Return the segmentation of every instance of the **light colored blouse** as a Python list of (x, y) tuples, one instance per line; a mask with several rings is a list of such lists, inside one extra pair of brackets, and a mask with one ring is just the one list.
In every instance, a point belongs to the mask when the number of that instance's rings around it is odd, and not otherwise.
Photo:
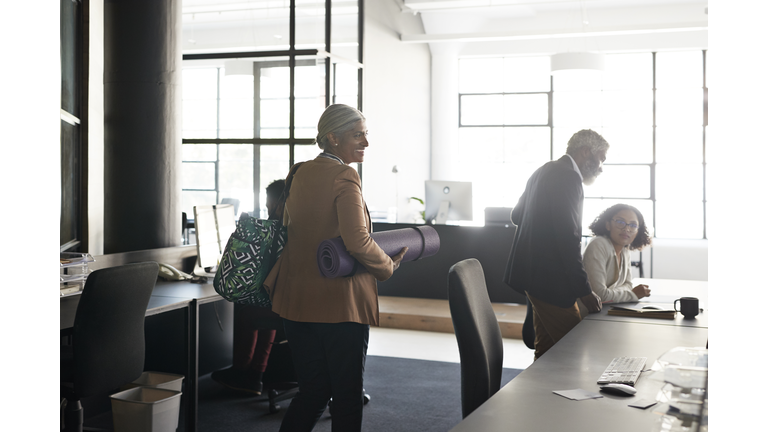
[[(584, 253), (583, 262), (592, 290), (600, 297), (603, 303), (637, 302), (638, 298), (633, 291), (629, 247), (624, 247), (621, 253), (622, 259), (619, 263), (613, 244), (607, 236), (596, 236), (589, 243)], [(579, 299), (578, 304), (583, 318), (588, 312)]]

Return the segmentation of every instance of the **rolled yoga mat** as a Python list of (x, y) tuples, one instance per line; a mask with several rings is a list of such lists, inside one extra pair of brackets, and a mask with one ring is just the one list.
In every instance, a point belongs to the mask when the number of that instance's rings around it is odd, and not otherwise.
[[(435, 255), (440, 249), (440, 239), (435, 229), (427, 225), (417, 227), (399, 229), (372, 233), (371, 237), (384, 252), (391, 257), (400, 252), (404, 246), (409, 248), (401, 262), (414, 261), (418, 259)], [(318, 265), (321, 272), (325, 277), (331, 278), (352, 276), (354, 274), (368, 271), (348, 253), (341, 237), (325, 240), (318, 246), (317, 257)]]

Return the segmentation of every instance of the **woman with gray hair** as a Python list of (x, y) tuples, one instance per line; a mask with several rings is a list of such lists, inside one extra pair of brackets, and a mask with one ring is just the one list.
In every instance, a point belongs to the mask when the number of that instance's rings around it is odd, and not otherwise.
[[(290, 345), (300, 391), (292, 401), (282, 422), (281, 431), (311, 431), (332, 397), (333, 401), (333, 431), (361, 431), (363, 404), (363, 376), (370, 326), (380, 324), (376, 280), (385, 281), (398, 267), (408, 248), (404, 248), (391, 258), (371, 239), (372, 223), (363, 198), (358, 172), (348, 164), (363, 162), (368, 142), (365, 118), (357, 109), (337, 103), (326, 108), (318, 123), (317, 145), (324, 151), (316, 158), (292, 169), (293, 175), (283, 213), (283, 221), (288, 230), (288, 241), (278, 261), (264, 283), (272, 298), (272, 309), (282, 317), (287, 338)], [(348, 251), (367, 271), (332, 279), (322, 276), (317, 265), (317, 250), (321, 241), (341, 236)]]

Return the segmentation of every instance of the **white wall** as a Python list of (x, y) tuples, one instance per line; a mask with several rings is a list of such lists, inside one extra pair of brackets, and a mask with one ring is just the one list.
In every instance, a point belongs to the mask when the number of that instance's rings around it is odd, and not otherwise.
[[(423, 32), (419, 16), (402, 13), (395, 0), (365, 0), (363, 109), (370, 133), (369, 140), (370, 144), (363, 167), (364, 196), (371, 211), (385, 211), (391, 207), (397, 207), (397, 222), (413, 222), (417, 208), (409, 204), (408, 198), (414, 196), (424, 198), (424, 181), (429, 178), (430, 158), (430, 55), (427, 45), (403, 45), (398, 38), (401, 33)], [(398, 169), (398, 173), (391, 172), (395, 165)]]

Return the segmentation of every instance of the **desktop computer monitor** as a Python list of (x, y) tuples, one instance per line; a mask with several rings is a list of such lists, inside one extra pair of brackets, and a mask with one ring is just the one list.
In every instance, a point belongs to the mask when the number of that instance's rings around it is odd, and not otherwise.
[(434, 220), (434, 224), (445, 224), (448, 220), (457, 221), (463, 220), (468, 221), (473, 220), (472, 203), (472, 182), (467, 182), (445, 181), (427, 180), (425, 183), (425, 220), (428, 222)]
[(236, 228), (234, 206), (230, 204), (220, 204), (218, 205), (196, 206), (194, 208), (195, 235), (197, 239), (198, 265), (203, 268), (207, 272), (214, 272), (229, 238)]

